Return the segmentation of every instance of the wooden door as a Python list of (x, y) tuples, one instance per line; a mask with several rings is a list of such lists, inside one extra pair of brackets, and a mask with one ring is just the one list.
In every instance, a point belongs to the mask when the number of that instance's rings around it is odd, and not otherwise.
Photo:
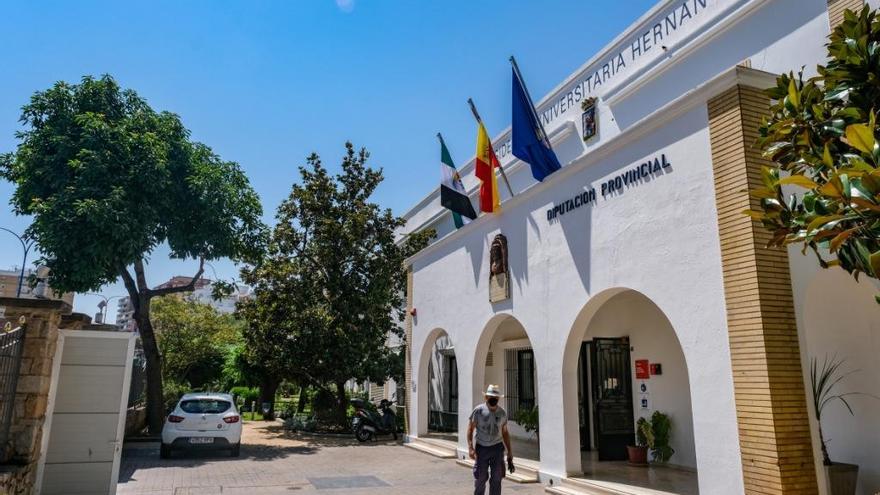
[(632, 387), (629, 340), (625, 338), (597, 338), (592, 340), (591, 351), (592, 385), (594, 404), (594, 423), (599, 460), (627, 460), (627, 446), (634, 443), (634, 428)]

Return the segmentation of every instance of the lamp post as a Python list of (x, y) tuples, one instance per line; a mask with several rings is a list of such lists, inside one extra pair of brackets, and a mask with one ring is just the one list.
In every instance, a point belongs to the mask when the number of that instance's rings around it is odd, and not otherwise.
[(30, 239), (26, 239), (26, 236), (21, 236), (15, 232), (5, 227), (0, 227), (0, 230), (3, 230), (15, 236), (21, 244), (23, 249), (23, 259), (19, 279), (16, 298), (20, 298), (23, 284), (23, 281), (27, 258), (29, 252), (35, 241)]
[(101, 323), (106, 323), (106, 318), (107, 308), (109, 305), (109, 301), (115, 298), (127, 297), (123, 295), (116, 295), (108, 297), (101, 294), (89, 292), (82, 293), (84, 294), (96, 296), (102, 298), (102, 301), (98, 303), (98, 307), (101, 314)]

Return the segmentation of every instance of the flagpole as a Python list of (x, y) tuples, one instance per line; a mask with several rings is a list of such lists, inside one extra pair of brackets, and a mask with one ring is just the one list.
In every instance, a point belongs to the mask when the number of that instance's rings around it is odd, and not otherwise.
[(542, 121), (537, 113), (537, 111), (520, 71), (514, 56), (510, 56), (509, 60), (511, 63), (515, 74), (518, 79), (520, 84), (523, 89), (528, 100), (530, 109), (535, 120), (540, 127), (543, 135), (547, 142), (546, 144), (552, 149), (549, 139), (549, 135), (547, 134)]
[[(506, 185), (509, 191), (511, 197), (513, 197), (514, 193), (504, 170), (499, 159), (498, 161), (498, 167), (500, 171)], [(483, 125), (482, 120), (478, 112), (472, 99), (468, 97), (468, 103), (473, 114), (476, 120), (479, 124)], [(490, 139), (490, 147), (492, 145)]]

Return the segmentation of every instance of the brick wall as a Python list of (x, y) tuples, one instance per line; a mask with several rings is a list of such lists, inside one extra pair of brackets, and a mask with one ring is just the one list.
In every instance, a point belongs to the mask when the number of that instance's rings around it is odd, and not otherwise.
[(832, 28), (840, 24), (844, 18), (844, 11), (847, 9), (858, 12), (863, 8), (865, 3), (864, 0), (828, 0), (828, 9), (830, 20), (830, 24)]
[(793, 303), (788, 256), (785, 250), (765, 247), (771, 233), (742, 212), (759, 207), (758, 200), (747, 192), (761, 184), (761, 167), (768, 164), (755, 147), (761, 118), (769, 112), (769, 100), (761, 90), (738, 85), (709, 101), (710, 133), (720, 236), (729, 335), (745, 489), (748, 494), (815, 494), (817, 490), (807, 407)]
[(71, 307), (63, 301), (51, 300), (33, 300), (9, 298), (0, 298), (0, 307), (5, 308), (5, 317), (0, 319), (0, 325), (10, 320), (16, 327), (21, 316), (25, 317), (27, 327), (17, 388), (6, 459), (0, 459), (0, 494), (31, 494), (36, 472), (36, 467), (40, 454), (44, 421), (46, 414), (53, 361), (57, 344), (59, 324), (63, 313), (69, 313)]

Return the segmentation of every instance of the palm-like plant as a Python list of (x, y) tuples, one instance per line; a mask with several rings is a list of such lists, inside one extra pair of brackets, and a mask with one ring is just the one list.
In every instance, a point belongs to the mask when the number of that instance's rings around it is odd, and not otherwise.
[(810, 374), (813, 403), (819, 429), (819, 433), (824, 465), (828, 466), (833, 464), (829, 457), (823, 432), (821, 420), (823, 411), (828, 404), (837, 401), (841, 402), (853, 416), (854, 412), (846, 397), (862, 394), (857, 392), (841, 393), (835, 393), (835, 387), (848, 376), (858, 372), (858, 370), (851, 370), (845, 372), (841, 369), (845, 361), (834, 356), (826, 355), (820, 367), (819, 361), (815, 356), (811, 360), (811, 367)]

